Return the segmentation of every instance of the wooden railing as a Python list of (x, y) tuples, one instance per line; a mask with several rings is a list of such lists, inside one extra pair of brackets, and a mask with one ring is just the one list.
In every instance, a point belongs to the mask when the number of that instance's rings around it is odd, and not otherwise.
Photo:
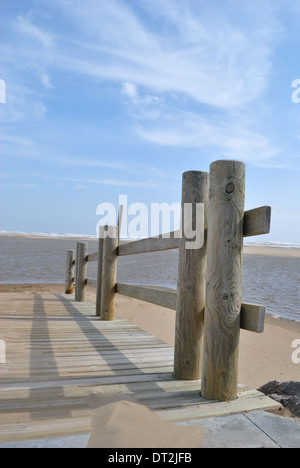
[[(265, 307), (253, 304), (241, 303), (242, 275), (242, 249), (244, 237), (266, 234), (270, 231), (271, 207), (265, 206), (244, 212), (244, 196), (245, 168), (242, 162), (225, 160), (212, 163), (209, 172), (190, 171), (183, 174), (182, 183), (182, 230), (122, 244), (118, 241), (122, 214), (119, 215), (118, 226), (102, 227), (99, 236), (97, 253), (88, 254), (86, 242), (77, 243), (75, 293), (75, 299), (82, 302), (85, 298), (85, 290), (86, 284), (97, 288), (96, 314), (102, 320), (114, 320), (115, 312), (115, 293), (120, 294), (168, 308), (176, 311), (176, 322), (174, 356), (174, 378), (197, 380), (201, 378), (201, 393), (204, 398), (222, 400), (233, 400), (237, 398), (238, 350), (240, 329), (262, 333), (264, 328)], [(169, 250), (179, 248), (177, 290), (169, 290), (157, 287), (148, 287), (117, 282), (117, 258), (122, 256)], [(184, 212), (186, 204), (203, 204), (204, 210), (202, 244), (196, 248), (185, 248), (190, 239), (186, 238), (184, 226)], [(74, 251), (67, 251), (66, 293), (72, 292), (74, 273)], [(91, 261), (98, 261), (97, 280), (87, 279), (87, 264)], [(192, 226), (196, 225), (196, 210), (192, 209)]]

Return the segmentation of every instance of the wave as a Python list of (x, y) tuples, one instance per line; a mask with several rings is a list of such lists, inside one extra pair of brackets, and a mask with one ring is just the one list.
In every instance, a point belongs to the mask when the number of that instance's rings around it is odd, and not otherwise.
[(43, 237), (64, 238), (85, 238), (96, 239), (97, 237), (96, 235), (86, 234), (64, 233), (56, 233), (52, 232), (48, 233), (42, 232), (34, 232), (12, 231), (8, 231), (1, 230), (0, 235), (15, 235), (22, 236)]
[[(14, 231), (10, 231), (0, 230), (0, 235), (14, 235), (23, 236), (42, 237), (65, 238), (78, 238), (93, 239), (97, 239), (96, 235), (89, 234), (75, 233), (60, 233), (52, 232), (48, 233), (42, 232), (34, 232)], [(262, 246), (266, 247), (291, 248), (296, 249), (300, 248), (300, 243), (296, 243), (277, 241), (253, 241), (245, 240), (244, 245)], [(141, 238), (131, 237), (121, 237), (122, 240), (137, 240)]]
[[(29, 231), (31, 232), (23, 231), (10, 231), (0, 230), (0, 235), (5, 236), (5, 235), (10, 236), (27, 236), (31, 237), (60, 238), (72, 238), (93, 239), (91, 240), (98, 239), (96, 235), (89, 234), (75, 233), (67, 233), (45, 232), (35, 232)], [(135, 237), (131, 237), (127, 236), (129, 237), (121, 237), (121, 240), (138, 240), (141, 238)]]
[(289, 248), (291, 248), (295, 249), (300, 248), (300, 243), (283, 242), (279, 241), (251, 241), (245, 240), (244, 242), (244, 246), (245, 245), (262, 246), (267, 247)]

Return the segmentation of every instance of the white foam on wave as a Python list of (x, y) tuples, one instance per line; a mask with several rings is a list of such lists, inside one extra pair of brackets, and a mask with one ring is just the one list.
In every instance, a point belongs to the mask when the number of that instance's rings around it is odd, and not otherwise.
[[(75, 233), (60, 233), (52, 232), (48, 233), (42, 232), (34, 232), (14, 231), (10, 231), (0, 230), (0, 234), (5, 235), (19, 235), (30, 236), (43, 237), (66, 238), (84, 238), (97, 239), (96, 235), (89, 234)], [(249, 245), (267, 247), (290, 248), (296, 249), (300, 248), (300, 243), (296, 243), (277, 241), (251, 241), (245, 239), (244, 245)], [(142, 238), (131, 237), (121, 237), (122, 240), (132, 240), (132, 241), (141, 239)]]
[(251, 241), (245, 240), (244, 245), (262, 246), (266, 247), (291, 248), (295, 249), (300, 248), (300, 243), (283, 242), (279, 241)]

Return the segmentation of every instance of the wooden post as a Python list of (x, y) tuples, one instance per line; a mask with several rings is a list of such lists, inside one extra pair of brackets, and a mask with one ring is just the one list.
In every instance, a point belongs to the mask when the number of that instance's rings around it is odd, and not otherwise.
[(85, 300), (86, 283), (87, 277), (87, 265), (88, 245), (87, 243), (79, 242), (77, 244), (76, 267), (76, 275), (75, 296), (75, 300), (80, 302), (84, 302)]
[(118, 246), (120, 243), (120, 237), (122, 222), (124, 209), (124, 205), (121, 205), (119, 206), (118, 221), (117, 225), (118, 229)]
[(96, 302), (96, 316), (100, 318), (101, 312), (101, 298), (102, 278), (102, 274), (103, 256), (104, 234), (104, 226), (100, 226), (99, 232), (98, 245), (98, 260), (97, 277), (97, 281)]
[(73, 287), (74, 281), (74, 275), (75, 255), (75, 250), (67, 250), (66, 269), (65, 290), (65, 294), (73, 294), (74, 286)]
[[(174, 367), (174, 374), (175, 378), (180, 379), (195, 380), (200, 379), (202, 358), (201, 352), (204, 316), (205, 298), (206, 249), (206, 235), (205, 237), (206, 212), (208, 197), (208, 173), (197, 171), (190, 171), (183, 174), (182, 185), (182, 235), (179, 250), (178, 276), (177, 285), (176, 325), (175, 336)], [(192, 218), (189, 223), (194, 231), (196, 227), (196, 204), (203, 204), (199, 207), (204, 209), (202, 216), (201, 225), (197, 227), (198, 231), (196, 235), (201, 237), (201, 244), (195, 249), (188, 248), (188, 242), (184, 212), (188, 202), (192, 208)]]
[(103, 248), (102, 280), (101, 297), (101, 305), (100, 316), (101, 320), (111, 321), (114, 320), (115, 310), (116, 279), (117, 265), (118, 234), (118, 228), (116, 227), (108, 226), (109, 235), (104, 239)]
[(201, 396), (207, 399), (226, 401), (237, 399), (238, 355), (240, 328), (242, 276), (242, 254), (245, 180), (245, 166), (243, 162), (225, 160), (212, 163), (210, 167), (207, 245), (207, 279), (202, 376), (201, 389)]

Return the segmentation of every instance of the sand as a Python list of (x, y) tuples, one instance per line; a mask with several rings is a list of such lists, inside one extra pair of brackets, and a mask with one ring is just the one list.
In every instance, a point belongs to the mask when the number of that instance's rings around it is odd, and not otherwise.
[(298, 248), (290, 248), (276, 247), (264, 246), (248, 245), (244, 245), (243, 249), (243, 253), (246, 255), (258, 255), (262, 256), (285, 257), (289, 257), (300, 258), (300, 249)]
[(179, 448), (199, 448), (203, 439), (204, 431), (201, 426), (185, 427), (177, 426), (161, 419), (161, 418), (145, 406), (141, 404), (131, 395), (99, 395), (95, 394), (89, 398), (89, 402), (92, 409), (92, 431), (87, 448)]

